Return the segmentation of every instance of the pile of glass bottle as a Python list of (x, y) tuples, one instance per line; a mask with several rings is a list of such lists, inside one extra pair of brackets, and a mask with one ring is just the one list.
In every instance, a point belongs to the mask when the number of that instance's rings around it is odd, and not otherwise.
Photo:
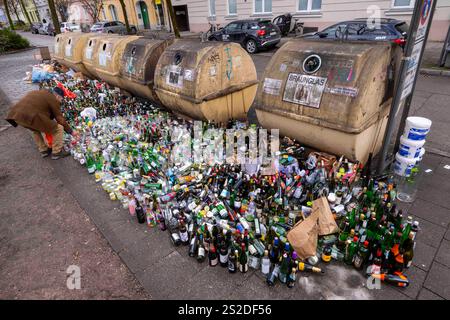
[[(315, 156), (307, 154), (299, 144), (287, 138), (282, 141), (280, 164), (284, 169), (273, 175), (249, 174), (238, 165), (211, 165), (186, 163), (173, 166), (169, 160), (173, 144), (169, 133), (181, 125), (190, 127), (190, 123), (136, 98), (124, 97), (105, 84), (90, 80), (78, 81), (61, 77), (60, 82), (77, 95), (76, 99), (65, 99), (62, 110), (67, 120), (80, 131), (79, 139), (75, 141), (67, 137), (72, 156), (91, 173), (113, 200), (118, 200), (138, 222), (167, 231), (174, 246), (185, 246), (189, 256), (201, 263), (207, 260), (211, 267), (219, 265), (231, 273), (246, 272), (251, 267), (266, 275), (267, 284), (271, 286), (277, 281), (291, 288), (295, 285), (298, 272), (324, 273), (323, 266), (332, 260), (339, 260), (365, 271), (367, 275), (397, 286), (404, 287), (410, 283), (403, 273), (411, 264), (419, 224), (410, 217), (404, 218), (402, 211), (396, 208), (395, 184), (389, 175), (374, 177), (358, 163), (352, 163), (342, 158), (331, 167), (322, 165)], [(339, 233), (319, 238), (316, 255), (302, 261), (287, 240), (287, 233), (299, 221), (311, 212), (312, 201), (321, 196), (326, 196), (340, 229)], [(82, 119), (79, 115), (85, 107), (94, 107), (97, 111), (97, 120)], [(229, 126), (243, 128), (246, 124), (231, 121)], [(53, 80), (41, 85), (50, 88), (56, 84)], [(204, 127), (213, 125), (204, 123)], [(322, 267), (317, 267), (320, 260)]]

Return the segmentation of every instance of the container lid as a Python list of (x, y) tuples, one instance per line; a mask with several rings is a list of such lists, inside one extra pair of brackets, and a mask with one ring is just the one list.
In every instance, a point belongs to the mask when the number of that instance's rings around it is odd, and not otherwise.
[(408, 117), (406, 120), (410, 126), (420, 128), (427, 129), (431, 127), (432, 123), (432, 121), (426, 118), (422, 117)]

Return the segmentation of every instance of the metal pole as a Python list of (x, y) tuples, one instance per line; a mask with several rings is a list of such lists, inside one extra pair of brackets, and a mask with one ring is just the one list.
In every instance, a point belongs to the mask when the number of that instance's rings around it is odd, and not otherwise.
[[(402, 60), (399, 72), (399, 76), (396, 81), (393, 102), (392, 102), (386, 129), (384, 136), (382, 149), (378, 163), (377, 174), (381, 174), (386, 168), (392, 160), (392, 154), (388, 162), (386, 159), (387, 158), (392, 136), (394, 132), (397, 116), (397, 114), (400, 110), (402, 102), (402, 93), (403, 85), (410, 60), (412, 51), (416, 43), (416, 38), (422, 6), (425, 0), (416, 0), (414, 12), (408, 34), (406, 50), (405, 54)], [(423, 46), (417, 68), (419, 68), (428, 33), (430, 28), (435, 7), (437, 0), (433, 0), (431, 11), (430, 22), (429, 20)], [(417, 70), (413, 86), (414, 90), (418, 70)], [(403, 112), (401, 118), (405, 117)], [(410, 96), (414, 93), (411, 91)]]
[[(394, 148), (394, 151), (397, 151), (399, 146), (399, 141), (400, 137), (403, 133), (403, 132), (405, 125), (406, 118), (408, 117), (413, 96), (414, 91), (417, 83), (418, 73), (417, 75), (413, 85), (411, 94), (407, 97), (405, 102), (401, 120), (400, 121), (400, 125), (397, 133), (396, 140)], [(430, 23), (429, 21), (428, 31), (431, 27), (431, 24), (433, 20), (435, 8), (437, 1), (433, 1), (433, 3), (430, 14)], [(420, 61), (422, 61), (423, 53), (424, 53), (429, 34), (429, 32), (427, 32), (423, 41), (423, 46), (421, 50), (420, 57), (421, 57)], [(417, 72), (420, 73), (420, 66), (419, 64)]]

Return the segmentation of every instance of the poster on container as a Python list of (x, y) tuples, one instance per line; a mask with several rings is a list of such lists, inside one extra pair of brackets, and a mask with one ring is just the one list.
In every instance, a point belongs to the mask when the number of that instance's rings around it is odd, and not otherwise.
[(283, 98), (284, 101), (306, 106), (314, 108), (320, 108), (321, 99), (326, 86), (327, 78), (301, 74), (295, 73), (290, 73), (287, 80)]

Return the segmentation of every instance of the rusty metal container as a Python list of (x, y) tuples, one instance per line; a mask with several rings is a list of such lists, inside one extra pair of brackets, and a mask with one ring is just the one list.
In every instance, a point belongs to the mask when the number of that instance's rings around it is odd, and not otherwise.
[(127, 44), (140, 38), (139, 36), (118, 36), (114, 37), (109, 37), (99, 38), (97, 47), (96, 59), (94, 64), (96, 75), (102, 80), (113, 86), (121, 87), (121, 81), (119, 74), (122, 57)]
[(158, 103), (158, 98), (153, 88), (155, 71), (158, 60), (168, 45), (173, 44), (173, 39), (165, 40), (161, 40), (144, 38), (140, 38), (127, 43), (121, 58), (119, 71), (120, 83), (120, 87), (135, 95), (149, 99)]
[(88, 36), (85, 46), (83, 50), (82, 61), (83, 65), (87, 72), (95, 78), (99, 78), (97, 74), (95, 65), (98, 60), (98, 48), (100, 43), (100, 39), (104, 38), (102, 39), (113, 37), (111, 38), (120, 37), (117, 35), (105, 36), (99, 37), (98, 34), (90, 33)]
[[(92, 77), (95, 77), (86, 68), (83, 63), (83, 54), (89, 39), (92, 39), (92, 34), (82, 33), (65, 33), (66, 36), (63, 41), (62, 44), (64, 51), (63, 59), (60, 63), (78, 72), (81, 72), (85, 75)], [(97, 37), (101, 37), (98, 34)]]
[(241, 46), (235, 43), (209, 42), (202, 43), (197, 40), (179, 40), (165, 50), (158, 62), (155, 73), (155, 91), (163, 105), (175, 112), (196, 119), (209, 120), (224, 124), (228, 119), (245, 119), (248, 111), (254, 100), (257, 89), (257, 76), (255, 67), (251, 58)]
[(386, 42), (346, 42), (296, 39), (288, 42), (274, 54), (266, 69), (258, 91), (255, 106), (258, 121), (264, 128), (280, 129), (280, 134), (292, 137), (305, 144), (317, 149), (339, 155), (343, 154), (353, 160), (366, 161), (370, 152), (376, 153), (380, 149), (386, 125), (393, 92), (394, 79), (397, 74), (402, 51), (397, 45)]
[(64, 59), (64, 44), (68, 34), (64, 33), (63, 34), (59, 34), (55, 36), (54, 42), (53, 59), (54, 59), (60, 63), (63, 63)]

